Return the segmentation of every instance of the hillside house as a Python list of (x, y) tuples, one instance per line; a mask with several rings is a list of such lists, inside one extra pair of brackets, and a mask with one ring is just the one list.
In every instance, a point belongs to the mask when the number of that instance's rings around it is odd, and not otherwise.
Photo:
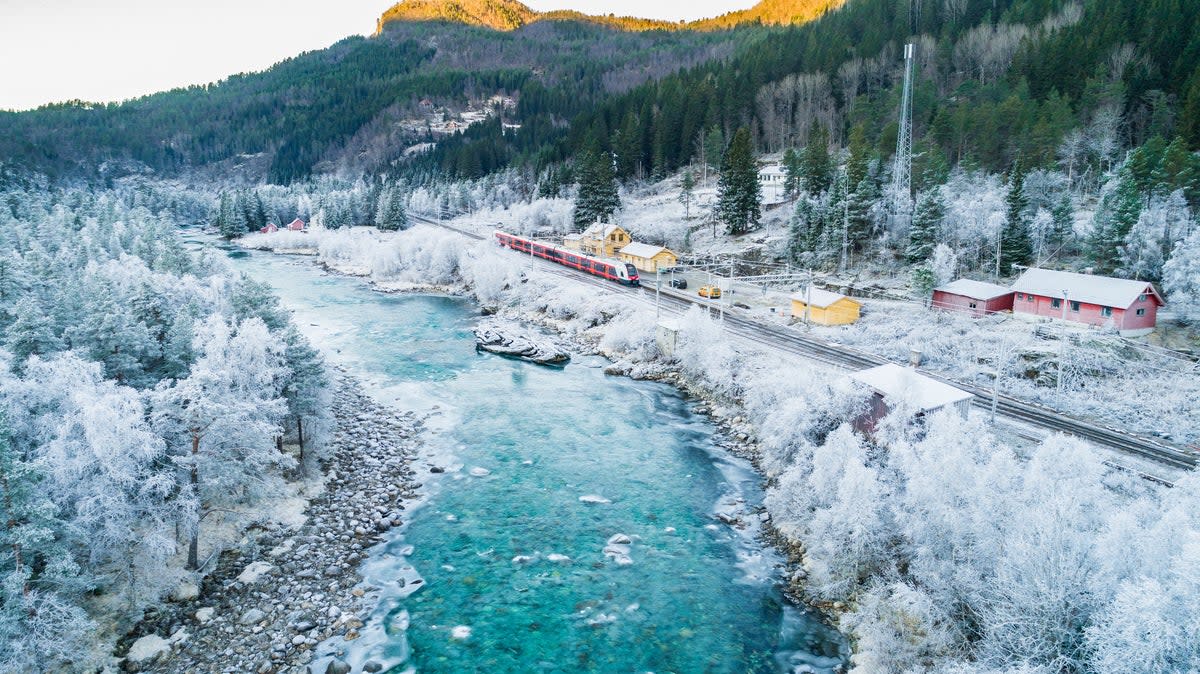
[(619, 252), (619, 258), (623, 261), (634, 265), (638, 270), (648, 273), (656, 273), (661, 269), (666, 269), (676, 265), (677, 255), (665, 247), (635, 242), (626, 245)]
[(994, 284), (966, 279), (959, 279), (934, 290), (931, 304), (933, 308), (965, 314), (975, 318), (1005, 311), (1012, 311), (1014, 293), (1012, 289)]
[(1033, 268), (1026, 271), (1011, 287), (1015, 292), (1013, 314), (1064, 320), (1099, 327), (1112, 327), (1125, 336), (1146, 335), (1155, 329), (1158, 308), (1165, 305), (1165, 301), (1150, 282)]
[(868, 387), (873, 394), (867, 411), (853, 422), (854, 428), (865, 433), (872, 433), (878, 423), (899, 404), (907, 405), (920, 418), (949, 408), (966, 419), (973, 399), (973, 394), (919, 373), (911, 369), (891, 363), (849, 374), (850, 378)]
[(811, 286), (791, 296), (791, 315), (795, 318), (815, 324), (828, 326), (852, 324), (860, 319), (862, 303), (840, 294)]
[(604, 223), (597, 223), (578, 234), (565, 237), (563, 243), (564, 248), (575, 249), (586, 255), (616, 258), (619, 251), (632, 242), (627, 231), (616, 225)]

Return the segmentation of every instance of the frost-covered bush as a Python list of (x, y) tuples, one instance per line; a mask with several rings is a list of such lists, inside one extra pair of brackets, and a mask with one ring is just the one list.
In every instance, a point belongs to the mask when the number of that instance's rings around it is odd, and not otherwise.
[(708, 316), (706, 310), (693, 306), (682, 318), (676, 351), (676, 357), (683, 371), (703, 384), (707, 389), (728, 400), (738, 400), (741, 396), (742, 390), (739, 375), (743, 364), (740, 355), (724, 334), (723, 329), (718, 320)]

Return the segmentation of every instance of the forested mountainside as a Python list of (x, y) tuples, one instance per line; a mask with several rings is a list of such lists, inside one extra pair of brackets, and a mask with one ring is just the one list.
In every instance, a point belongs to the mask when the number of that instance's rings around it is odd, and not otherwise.
[[(1185, 0), (970, 0), (902, 6), (890, 0), (856, 0), (803, 26), (764, 28), (756, 24), (726, 31), (625, 31), (582, 21), (534, 21), (511, 33), (452, 22), (389, 21), (377, 38), (349, 38), (325, 50), (300, 55), (262, 73), (236, 76), (214, 85), (176, 90), (119, 105), (62, 104), (24, 113), (0, 113), (0, 158), (59, 175), (150, 171), (169, 174), (207, 165), (259, 162), (270, 181), (285, 183), (323, 172), (391, 172), (419, 183), (440, 175), (471, 179), (515, 164), (538, 172), (574, 156), (589, 137), (618, 155), (620, 178), (664, 175), (698, 156), (701, 133), (728, 139), (738, 126), (752, 126), (757, 150), (770, 151), (807, 144), (814, 129), (824, 129), (833, 148), (846, 144), (854, 127), (883, 160), (893, 149), (902, 45), (914, 41), (918, 56), (914, 133), (919, 159), (914, 174), (961, 162), (1005, 171), (1019, 155), (1027, 168), (1053, 162), (1071, 131), (1102, 138), (1109, 166), (1118, 152), (1158, 135), (1169, 140), (1177, 134), (1192, 149), (1200, 145), (1200, 8)], [(483, 106), (498, 94), (514, 103), (443, 135), (429, 126), (429, 118)], [(782, 16), (779, 2), (748, 10), (750, 21)], [(404, 152), (424, 142), (437, 142), (433, 153)], [(490, 4), (497, 12), (517, 5)]]

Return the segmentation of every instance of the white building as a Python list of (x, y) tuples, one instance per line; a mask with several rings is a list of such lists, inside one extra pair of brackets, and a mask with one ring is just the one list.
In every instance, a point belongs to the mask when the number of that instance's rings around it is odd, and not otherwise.
[(786, 179), (786, 172), (782, 166), (776, 164), (761, 167), (758, 172), (758, 181), (761, 189), (764, 204), (774, 204), (783, 202), (785, 198), (785, 192), (784, 187)]

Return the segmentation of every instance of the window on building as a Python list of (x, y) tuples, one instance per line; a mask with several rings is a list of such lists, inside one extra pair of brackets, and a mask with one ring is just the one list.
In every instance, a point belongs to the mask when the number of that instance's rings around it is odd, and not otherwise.
[(1024, 299), (1024, 295), (1021, 293), (1017, 293), (1016, 297), (1019, 301), (1020, 300)]
[(969, 304), (969, 308), (973, 309), (977, 308), (977, 303), (975, 302), (970, 302)]
[(1111, 317), (1113, 312), (1111, 307), (1102, 307), (1100, 312), (1102, 317)]
[(1143, 316), (1147, 313), (1145, 308), (1140, 308), (1136, 310), (1136, 315), (1139, 316)]
[(1068, 304), (1070, 304), (1070, 310), (1073, 312), (1078, 312), (1080, 309), (1080, 303), (1076, 301), (1072, 301)]
[(1061, 307), (1061, 300), (1057, 298), (1053, 298), (1055, 299), (1052, 299), (1052, 308), (1056, 309), (1060, 309)]
[(1147, 300), (1147, 295), (1145, 294), (1140, 294), (1138, 300), (1139, 302), (1143, 302)]
[(1033, 302), (1035, 301), (1035, 297), (1031, 294), (1026, 294), (1026, 298), (1028, 302)]

